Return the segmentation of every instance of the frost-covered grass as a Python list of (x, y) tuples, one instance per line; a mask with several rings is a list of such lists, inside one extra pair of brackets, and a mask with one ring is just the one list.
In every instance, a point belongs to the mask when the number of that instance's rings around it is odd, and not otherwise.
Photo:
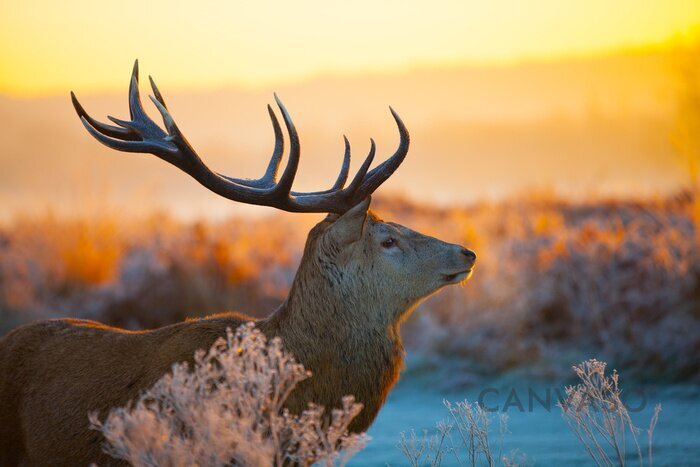
[[(397, 199), (376, 199), (372, 208), (383, 217), (447, 240), (464, 244), (478, 252), (476, 273), (464, 287), (450, 287), (425, 302), (402, 329), (408, 347), (439, 359), (457, 360), (461, 375), (501, 374), (511, 369), (530, 368), (535, 376), (558, 377), (568, 376), (570, 364), (592, 356), (610, 363), (630, 377), (691, 381), (700, 377), (700, 255), (698, 231), (700, 204), (691, 192), (653, 200), (617, 200), (577, 203), (546, 196), (444, 209)], [(58, 219), (51, 216), (16, 220), (0, 228), (0, 333), (32, 319), (66, 316), (85, 317), (128, 328), (153, 327), (232, 308), (262, 318), (284, 299), (294, 274), (309, 227), (322, 217), (279, 214), (263, 219), (234, 218), (221, 222), (183, 222), (158, 214), (144, 219), (108, 213), (94, 218)]]
[(363, 448), (367, 440), (366, 435), (348, 433), (349, 424), (362, 408), (350, 394), (343, 399), (343, 407), (326, 412), (323, 408), (312, 404), (301, 414), (292, 414), (282, 407), (298, 383), (309, 377), (309, 373), (286, 352), (279, 337), (269, 341), (249, 323), (218, 340), (209, 351), (199, 350), (195, 355), (193, 369), (185, 363), (174, 364), (172, 370), (128, 406), (111, 410), (106, 419), (101, 421), (96, 413), (90, 414), (91, 427), (101, 432), (106, 440), (103, 450), (115, 458), (125, 460), (136, 467), (157, 466), (181, 466), (220, 467), (232, 465), (252, 466), (313, 465), (344, 465), (351, 456)]
[(413, 467), (429, 466), (438, 467), (444, 463), (469, 466), (484, 465), (490, 467), (501, 465), (508, 467), (520, 465), (526, 459), (515, 452), (508, 455), (503, 454), (503, 438), (507, 432), (507, 414), (496, 415), (498, 422), (497, 435), (500, 441), (494, 440), (492, 425), (495, 416), (479, 405), (466, 400), (454, 403), (444, 399), (443, 403), (449, 414), (448, 419), (437, 422), (434, 432), (430, 434), (426, 429), (420, 437), (412, 430), (408, 435), (402, 432), (398, 446), (408, 462)]
[[(592, 358), (572, 367), (577, 379), (577, 384), (567, 387), (563, 398), (556, 403), (569, 429), (571, 437), (578, 440), (590, 461), (600, 467), (624, 466), (636, 461), (639, 466), (653, 466), (653, 437), (661, 409), (660, 403), (655, 406), (647, 427), (644, 432), (634, 424), (627, 406), (624, 401), (617, 371), (606, 375), (606, 363)], [(397, 446), (411, 467), (438, 467), (442, 465), (508, 467), (533, 465), (532, 458), (520, 447), (504, 455), (504, 439), (506, 434), (511, 434), (507, 426), (508, 413), (485, 407), (465, 400), (453, 404), (445, 399), (443, 403), (449, 413), (449, 417), (436, 423), (434, 431), (424, 430), (422, 436), (417, 436), (413, 429), (408, 436), (402, 432)], [(498, 420), (498, 429), (494, 429), (494, 420)]]

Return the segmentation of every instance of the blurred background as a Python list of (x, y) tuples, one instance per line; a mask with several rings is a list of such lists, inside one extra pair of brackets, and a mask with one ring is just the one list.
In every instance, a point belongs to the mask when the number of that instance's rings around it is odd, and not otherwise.
[[(152, 74), (181, 130), (210, 167), (233, 177), (260, 177), (272, 150), (273, 136), (265, 107), (275, 90), (288, 107), (300, 133), (303, 152), (296, 189), (319, 190), (333, 183), (342, 159), (344, 133), (354, 146), (353, 171), (376, 138), (379, 158), (392, 154), (399, 139), (387, 105), (394, 106), (412, 133), (411, 152), (398, 172), (378, 191), (372, 206), (380, 216), (476, 250), (479, 260), (474, 276), (465, 286), (448, 289), (425, 302), (404, 326), (408, 366), (371, 432), (374, 440), (356, 462), (402, 464), (397, 444), (400, 431), (430, 429), (440, 417), (442, 398), (476, 398), (486, 388), (498, 388), (500, 406), (513, 388), (563, 388), (572, 378), (571, 365), (595, 356), (620, 371), (629, 390), (643, 396), (642, 425), (656, 401), (664, 406), (657, 430), (656, 459), (666, 465), (691, 465), (682, 452), (700, 456), (700, 231), (700, 4), (696, 1), (481, 2), (440, 0), (431, 2), (221, 2), (125, 1), (109, 5), (80, 0), (3, 3), (0, 14), (0, 334), (34, 319), (76, 315), (130, 328), (155, 327), (229, 308), (264, 317), (284, 299), (300, 257), (306, 233), (323, 216), (291, 214), (236, 204), (210, 193), (186, 175), (152, 156), (113, 152), (88, 136), (69, 103), (72, 89), (93, 118), (128, 117), (127, 92), (133, 59), (139, 58), (142, 82)], [(564, 430), (557, 408), (513, 411), (506, 448), (521, 450), (537, 465), (585, 464), (586, 454)]]

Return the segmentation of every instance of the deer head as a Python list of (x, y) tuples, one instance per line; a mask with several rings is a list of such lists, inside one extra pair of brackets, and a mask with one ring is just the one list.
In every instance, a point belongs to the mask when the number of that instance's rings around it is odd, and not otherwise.
[[(333, 321), (344, 318), (357, 320), (367, 327), (387, 328), (397, 323), (420, 301), (445, 286), (466, 280), (473, 268), (476, 256), (471, 250), (417, 232), (399, 224), (383, 221), (368, 209), (371, 198), (367, 198), (342, 215), (332, 214), (313, 228), (309, 235), (301, 264), (289, 299), (298, 301), (296, 308), (302, 313), (327, 313)], [(307, 305), (314, 300), (322, 305), (322, 309)]]

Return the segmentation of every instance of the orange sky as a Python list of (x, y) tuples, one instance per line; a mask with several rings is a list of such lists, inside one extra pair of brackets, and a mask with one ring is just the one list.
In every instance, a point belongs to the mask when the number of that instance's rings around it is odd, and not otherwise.
[(171, 0), (98, 2), (92, 0), (54, 1), (27, 0), (22, 2), (4, 2), (0, 21), (0, 93), (23, 96), (63, 93), (72, 88), (83, 92), (121, 90), (133, 59), (138, 58), (168, 88), (208, 88), (226, 85), (266, 86), (272, 83), (286, 83), (318, 74), (385, 71), (409, 67), (466, 63), (508, 63), (534, 57), (544, 58), (593, 53), (624, 47), (652, 45), (695, 31), (700, 23), (700, 3), (696, 0), (651, 1), (647, 0), (529, 1), (508, 1), (436, 0), (425, 2), (356, 0), (352, 2), (315, 1), (275, 2), (265, 0), (254, 2), (213, 1), (188, 2)]

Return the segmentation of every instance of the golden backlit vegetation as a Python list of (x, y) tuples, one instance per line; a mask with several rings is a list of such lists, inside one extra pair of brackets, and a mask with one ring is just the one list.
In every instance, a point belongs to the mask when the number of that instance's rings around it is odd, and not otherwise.
[(117, 271), (118, 262), (121, 258), (121, 249), (116, 243), (115, 231), (116, 225), (112, 222), (106, 221), (96, 224), (81, 221), (73, 225), (69, 225), (61, 229), (61, 235), (67, 242), (59, 245), (60, 257), (65, 268), (64, 274), (66, 283), (73, 283), (91, 285), (104, 283), (114, 278)]
[[(547, 374), (567, 371), (570, 355), (603, 357), (639, 376), (662, 375), (669, 378), (698, 377), (700, 370), (693, 351), (700, 343), (700, 256), (696, 194), (689, 192), (669, 197), (647, 200), (576, 203), (540, 196), (529, 199), (477, 204), (459, 208), (441, 208), (396, 198), (374, 200), (375, 210), (383, 217), (474, 248), (479, 254), (476, 272), (466, 288), (449, 288), (425, 302), (404, 329), (408, 345), (432, 354), (456, 357), (464, 374), (499, 372), (533, 364)], [(17, 324), (41, 317), (80, 316), (131, 328), (153, 327), (232, 308), (258, 317), (267, 315), (285, 297), (299, 261), (305, 235), (316, 216), (297, 218), (279, 214), (266, 218), (182, 222), (160, 214), (145, 218), (90, 218), (65, 221), (49, 216), (10, 223), (0, 231), (0, 328), (4, 331)]]

